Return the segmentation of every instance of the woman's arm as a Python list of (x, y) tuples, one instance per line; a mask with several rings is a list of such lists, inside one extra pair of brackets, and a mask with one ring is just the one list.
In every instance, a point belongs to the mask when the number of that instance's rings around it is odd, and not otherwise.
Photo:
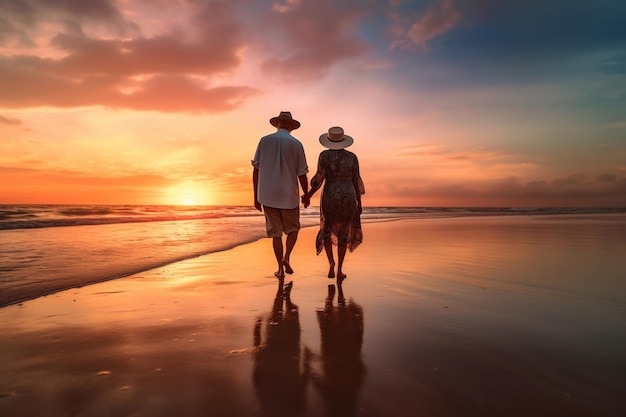
[(316, 173), (311, 180), (311, 188), (302, 197), (302, 202), (305, 208), (310, 204), (310, 200), (313, 195), (320, 189), (324, 181), (326, 172), (323, 160), (324, 151), (319, 156), (318, 161), (318, 165)]
[(353, 184), (357, 198), (357, 205), (359, 214), (362, 214), (362, 207), (361, 196), (365, 193), (365, 189), (363, 181), (360, 175), (360, 172), (358, 159), (355, 154), (355, 172), (353, 178)]
[(305, 208), (309, 206), (310, 204), (310, 199), (321, 186), (321, 182), (317, 187), (313, 186), (313, 179), (311, 182), (311, 187), (308, 192), (302, 195), (301, 200)]

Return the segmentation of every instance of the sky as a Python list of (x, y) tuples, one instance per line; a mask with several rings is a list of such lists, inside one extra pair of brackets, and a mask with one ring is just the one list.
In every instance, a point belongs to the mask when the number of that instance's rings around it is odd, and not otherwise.
[(288, 110), (303, 126), (292, 133), (303, 143), (312, 177), (322, 148), (317, 138), (332, 126), (341, 126), (356, 142), (348, 149), (358, 156), (366, 191), (364, 206), (626, 207), (626, 3), (622, 0), (228, 0), (0, 0), (0, 204), (162, 204), (253, 205), (250, 161), (261, 137), (275, 131), (268, 119)]

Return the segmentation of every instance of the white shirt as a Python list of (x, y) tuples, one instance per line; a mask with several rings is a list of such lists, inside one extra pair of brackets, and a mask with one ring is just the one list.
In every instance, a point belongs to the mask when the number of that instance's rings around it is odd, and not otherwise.
[(298, 176), (308, 174), (308, 167), (304, 151), (303, 145), (285, 129), (278, 129), (277, 132), (263, 137), (258, 144), (252, 164), (259, 171), (258, 182), (258, 200), (262, 205), (275, 208), (290, 209), (298, 207), (300, 202)]

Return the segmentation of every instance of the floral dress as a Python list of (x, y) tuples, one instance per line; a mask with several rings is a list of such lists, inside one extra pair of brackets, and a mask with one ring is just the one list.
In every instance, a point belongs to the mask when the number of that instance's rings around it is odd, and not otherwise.
[(312, 190), (318, 190), (324, 184), (320, 204), (320, 228), (316, 240), (317, 255), (322, 251), (325, 242), (330, 242), (335, 245), (346, 245), (351, 253), (362, 241), (363, 237), (358, 206), (358, 198), (365, 193), (364, 185), (360, 176), (358, 158), (354, 153), (343, 150), (325, 150), (319, 156), (317, 172), (311, 181)]

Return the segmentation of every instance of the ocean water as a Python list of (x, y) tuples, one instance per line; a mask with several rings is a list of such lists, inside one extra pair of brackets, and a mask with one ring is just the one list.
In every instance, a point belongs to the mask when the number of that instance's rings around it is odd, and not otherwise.
[[(63, 290), (130, 275), (186, 259), (228, 249), (263, 238), (265, 234), (264, 216), (252, 207), (234, 206), (191, 207), (175, 206), (112, 206), (0, 205), (0, 307)], [(403, 207), (364, 207), (363, 222), (387, 221), (408, 218), (429, 218), (471, 216), (624, 213), (626, 209), (605, 209), (487, 208)], [(319, 212), (317, 208), (311, 207), (302, 211), (301, 222), (304, 227), (318, 225)]]

